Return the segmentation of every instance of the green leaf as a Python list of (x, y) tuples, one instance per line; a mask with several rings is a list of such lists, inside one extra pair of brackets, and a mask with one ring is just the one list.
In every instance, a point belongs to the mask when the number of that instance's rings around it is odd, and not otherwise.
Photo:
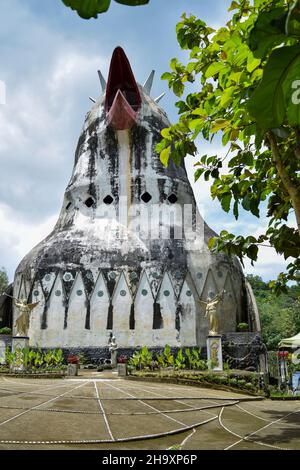
[(251, 73), (252, 72), (260, 65), (261, 61), (261, 59), (257, 58), (254, 57), (253, 54), (249, 54), (248, 56), (247, 63), (247, 71)]
[(164, 80), (170, 80), (172, 77), (172, 73), (168, 72), (164, 72), (166, 73), (162, 74), (161, 79)]
[(171, 68), (175, 73), (176, 69), (178, 62), (177, 58), (172, 58), (170, 62), (170, 66)]
[(115, 0), (117, 3), (126, 5), (131, 6), (137, 6), (144, 5), (149, 3), (149, 0)]
[(62, 0), (65, 5), (69, 7), (73, 10), (77, 11), (78, 15), (84, 19), (97, 18), (98, 14), (106, 12), (109, 8), (111, 0)]
[(228, 12), (233, 11), (231, 10), (239, 9), (240, 7), (240, 6), (236, 1), (232, 1), (232, 2), (228, 10)]
[(167, 148), (163, 150), (160, 154), (160, 160), (162, 164), (166, 167), (168, 166), (169, 158), (170, 158), (171, 146), (168, 146)]
[(198, 180), (201, 176), (202, 175), (204, 170), (201, 168), (202, 169), (197, 169), (194, 174), (194, 182), (198, 181)]
[(250, 203), (250, 209), (251, 213), (257, 217), (259, 217), (260, 214), (259, 209), (259, 202), (257, 198), (256, 197), (252, 197)]
[(180, 97), (183, 93), (184, 89), (184, 86), (181, 81), (178, 80), (173, 83), (173, 90), (175, 94), (175, 95)]
[(252, 166), (254, 161), (253, 156), (251, 152), (244, 151), (240, 153), (239, 152), (239, 156), (241, 156), (241, 161), (246, 165), (251, 167)]
[(208, 246), (209, 250), (211, 250), (215, 247), (217, 240), (217, 238), (215, 237), (211, 237), (213, 238), (210, 238), (208, 242)]
[(257, 122), (261, 128), (266, 129), (276, 128), (281, 126), (287, 116), (289, 124), (295, 126), (300, 124), (300, 115), (298, 82), (300, 65), (300, 46), (286, 46), (274, 50), (270, 56), (269, 60), (266, 64), (262, 80), (247, 103), (247, 107), (250, 114)]
[(170, 138), (170, 128), (164, 128), (163, 130), (162, 128), (161, 134), (163, 138), (168, 139)]
[(220, 106), (224, 108), (226, 108), (228, 104), (232, 101), (232, 96), (235, 91), (236, 91), (236, 87), (234, 86), (233, 86), (225, 89), (221, 96), (220, 102)]
[(189, 129), (192, 131), (196, 130), (197, 128), (202, 126), (203, 124), (203, 119), (195, 119), (189, 122)]
[(221, 201), (221, 205), (223, 210), (228, 213), (230, 209), (231, 199), (232, 199), (232, 195), (230, 193), (222, 196)]
[(258, 253), (258, 246), (256, 245), (250, 245), (248, 249), (247, 250), (247, 254), (250, 259), (254, 261), (258, 260), (257, 259)]
[(229, 122), (225, 119), (221, 119), (222, 118), (218, 119), (214, 120), (211, 127), (211, 132), (214, 133), (215, 133), (222, 129), (226, 128), (229, 124)]
[(206, 78), (208, 78), (212, 77), (221, 71), (224, 67), (224, 63), (220, 62), (214, 62), (216, 63), (212, 63), (207, 69), (205, 75)]
[[(97, 18), (98, 14), (106, 12), (109, 8), (111, 0), (62, 0), (65, 5), (76, 11), (77, 11), (78, 15), (85, 19)], [(150, 0), (115, 0), (117, 3), (130, 6), (136, 6), (148, 4)]]
[(237, 220), (239, 215), (238, 208), (238, 204), (239, 206), (238, 200), (235, 200), (233, 208), (233, 213), (235, 217), (236, 221)]
[(285, 34), (285, 23), (287, 15), (286, 7), (279, 7), (260, 13), (253, 29), (251, 30), (249, 38), (249, 46), (255, 57), (264, 58), (270, 49), (286, 40), (287, 38)]
[(242, 202), (242, 206), (246, 211), (250, 211), (251, 198), (251, 194), (245, 194), (247, 195), (243, 198)]

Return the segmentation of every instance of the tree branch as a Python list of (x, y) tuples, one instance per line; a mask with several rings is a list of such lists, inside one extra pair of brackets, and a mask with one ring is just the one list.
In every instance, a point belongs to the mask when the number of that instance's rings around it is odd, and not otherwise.
[(295, 183), (292, 179), (288, 173), (284, 164), (282, 160), (278, 146), (276, 136), (272, 132), (268, 132), (267, 137), (269, 141), (270, 146), (272, 155), (272, 159), (274, 163), (284, 188), (286, 192), (289, 196), (291, 200), (291, 203), (294, 209), (298, 228), (299, 236), (300, 234), (300, 188), (299, 184)]

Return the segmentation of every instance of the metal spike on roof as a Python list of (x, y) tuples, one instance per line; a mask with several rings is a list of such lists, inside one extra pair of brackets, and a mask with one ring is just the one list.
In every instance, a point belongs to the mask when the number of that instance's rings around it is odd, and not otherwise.
[(96, 103), (96, 100), (94, 98), (90, 97), (88, 98), (94, 103)]
[(100, 81), (102, 89), (102, 91), (103, 93), (106, 89), (106, 81), (103, 76), (100, 70), (98, 70), (98, 74)]
[(154, 76), (155, 74), (155, 70), (152, 70), (149, 76), (143, 86), (146, 92), (146, 93), (150, 95), (153, 83)]
[(165, 93), (163, 93), (157, 97), (154, 101), (157, 103), (165, 96)]

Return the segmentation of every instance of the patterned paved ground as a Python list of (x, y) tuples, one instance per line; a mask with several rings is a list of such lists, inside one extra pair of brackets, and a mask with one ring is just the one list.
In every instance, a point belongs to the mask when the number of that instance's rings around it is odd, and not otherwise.
[(0, 378), (0, 449), (165, 449), (180, 445), (182, 449), (300, 449), (300, 402), (273, 402), (268, 400), (256, 401), (239, 394), (193, 387), (122, 380), (111, 374), (108, 378), (86, 378), (59, 380), (40, 380)]

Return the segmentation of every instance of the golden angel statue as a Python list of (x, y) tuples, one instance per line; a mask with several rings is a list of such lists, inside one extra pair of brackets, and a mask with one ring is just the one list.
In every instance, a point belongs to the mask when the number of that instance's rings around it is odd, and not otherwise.
[(218, 307), (219, 303), (223, 300), (225, 292), (227, 291), (223, 290), (212, 299), (211, 299), (207, 301), (199, 300), (200, 303), (205, 305), (205, 318), (207, 318), (208, 316), (209, 322), (209, 334), (210, 336), (214, 336), (219, 334), (219, 322)]
[(17, 332), (17, 336), (27, 336), (29, 328), (31, 311), (39, 304), (39, 302), (33, 303), (28, 303), (26, 299), (15, 299), (14, 297), (13, 302), (14, 300), (14, 305), (16, 306), (20, 313), (15, 323), (15, 325)]

